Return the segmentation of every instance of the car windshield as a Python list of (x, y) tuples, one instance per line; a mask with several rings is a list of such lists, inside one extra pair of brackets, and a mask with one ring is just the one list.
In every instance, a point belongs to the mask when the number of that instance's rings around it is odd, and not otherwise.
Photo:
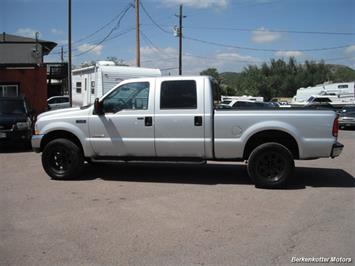
[(19, 100), (1, 100), (0, 103), (0, 114), (24, 114), (25, 112), (25, 107), (23, 101)]

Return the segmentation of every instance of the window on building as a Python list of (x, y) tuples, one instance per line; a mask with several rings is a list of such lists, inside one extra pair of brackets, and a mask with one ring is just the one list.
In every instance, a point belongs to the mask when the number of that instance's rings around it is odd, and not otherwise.
[(0, 97), (8, 97), (19, 96), (19, 92), (18, 85), (11, 84), (3, 84), (5, 85), (0, 84)]
[(197, 109), (197, 101), (196, 82), (192, 80), (177, 80), (175, 81), (166, 81), (162, 82), (161, 86), (160, 109)]
[(95, 94), (95, 81), (91, 81), (91, 94)]
[(76, 93), (81, 93), (82, 85), (82, 83), (80, 82), (76, 82)]

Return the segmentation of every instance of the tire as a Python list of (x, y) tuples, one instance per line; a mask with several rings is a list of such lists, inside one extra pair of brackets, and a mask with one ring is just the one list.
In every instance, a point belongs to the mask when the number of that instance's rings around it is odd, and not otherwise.
[(247, 169), (249, 175), (254, 182), (256, 187), (265, 188), (279, 188), (285, 185), (286, 181), (291, 175), (294, 169), (294, 161), (292, 153), (284, 146), (278, 143), (265, 143), (255, 148), (251, 153), (248, 160), (248, 164)]
[(76, 144), (71, 141), (66, 139), (61, 138), (50, 141), (45, 147), (42, 154), (42, 164), (45, 171), (52, 179), (63, 180), (69, 179), (73, 179), (79, 176), (82, 171), (84, 167), (84, 159), (83, 154), (80, 148)]

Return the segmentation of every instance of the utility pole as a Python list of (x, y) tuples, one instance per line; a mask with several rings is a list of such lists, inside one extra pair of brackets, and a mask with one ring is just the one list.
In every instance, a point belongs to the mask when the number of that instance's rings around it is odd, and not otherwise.
[(135, 0), (136, 19), (136, 63), (137, 67), (140, 67), (140, 29), (139, 8), (139, 0)]
[(64, 55), (63, 46), (61, 46), (61, 61), (63, 64), (64, 60)]
[(179, 16), (179, 26), (177, 31), (179, 39), (179, 75), (182, 75), (182, 40), (183, 34), (182, 19), (186, 17), (187, 16), (183, 16), (183, 10), (182, 12), (183, 6), (184, 5), (180, 4), (180, 8), (178, 18)]
[(71, 0), (68, 0), (68, 79), (67, 77), (68, 85), (67, 83), (69, 96), (70, 108), (72, 105), (72, 80), (71, 76), (72, 60), (72, 50), (71, 43), (72, 45), (71, 36)]

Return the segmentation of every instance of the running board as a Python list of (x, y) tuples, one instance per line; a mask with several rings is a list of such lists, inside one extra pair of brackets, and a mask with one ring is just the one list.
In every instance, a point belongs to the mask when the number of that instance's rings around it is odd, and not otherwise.
[(205, 164), (206, 160), (199, 158), (173, 158), (169, 157), (165, 158), (145, 158), (131, 157), (133, 158), (125, 157), (96, 157), (89, 159), (93, 162), (102, 163), (130, 163), (143, 164), (141, 163), (148, 164), (158, 164), (156, 163), (163, 164)]

